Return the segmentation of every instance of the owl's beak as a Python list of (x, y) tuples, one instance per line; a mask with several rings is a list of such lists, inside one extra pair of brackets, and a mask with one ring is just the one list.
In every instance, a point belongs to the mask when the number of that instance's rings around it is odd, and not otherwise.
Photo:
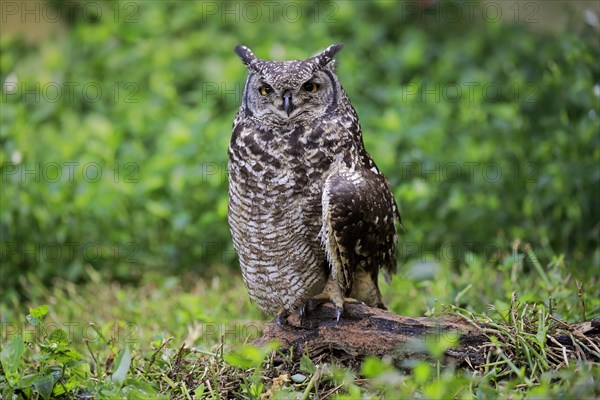
[(294, 106), (292, 102), (292, 95), (290, 91), (286, 90), (283, 94), (283, 109), (287, 114), (288, 118), (289, 117), (294, 108)]

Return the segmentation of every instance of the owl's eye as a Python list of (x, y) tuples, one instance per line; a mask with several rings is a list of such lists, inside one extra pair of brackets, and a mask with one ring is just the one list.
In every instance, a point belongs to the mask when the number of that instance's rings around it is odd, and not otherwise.
[(273, 89), (270, 85), (266, 84), (260, 87), (259, 88), (259, 93), (263, 96), (265, 96), (273, 91)]
[(303, 89), (308, 92), (313, 92), (313, 93), (317, 91), (319, 86), (315, 83), (309, 81), (303, 84)]

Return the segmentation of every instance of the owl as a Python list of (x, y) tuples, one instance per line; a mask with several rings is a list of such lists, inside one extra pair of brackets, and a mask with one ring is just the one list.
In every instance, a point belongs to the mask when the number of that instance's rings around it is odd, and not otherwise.
[(229, 198), (228, 219), (234, 247), (238, 254), (243, 278), (251, 300), (264, 313), (278, 316), (278, 321), (298, 308), (303, 316), (318, 303), (329, 301), (334, 304), (338, 324), (343, 311), (343, 304), (353, 298), (373, 307), (385, 308), (378, 285), (378, 273), (382, 268), (387, 281), (396, 270), (395, 246), (397, 241), (396, 224), (400, 224), (400, 214), (387, 180), (365, 149), (358, 117), (334, 70), (334, 56), (343, 45), (333, 45), (307, 60), (269, 61), (257, 58), (249, 48), (239, 45), (234, 49), (248, 70), (240, 108), (235, 118), (228, 153)]

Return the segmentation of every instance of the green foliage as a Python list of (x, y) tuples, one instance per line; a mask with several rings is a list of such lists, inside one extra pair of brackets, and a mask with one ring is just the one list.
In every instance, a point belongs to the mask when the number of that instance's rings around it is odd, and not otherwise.
[(271, 14), (263, 7), (259, 19), (250, 19), (240, 9), (245, 3), (98, 2), (100, 14), (90, 18), (73, 4), (67, 33), (31, 45), (4, 33), (1, 39), (0, 81), (18, 83), (9, 90), (4, 87), (0, 123), (2, 183), (0, 221), (3, 295), (11, 294), (22, 271), (34, 271), (44, 282), (57, 275), (73, 280), (85, 278), (85, 265), (110, 270), (113, 277), (136, 280), (150, 269), (171, 273), (193, 270), (202, 272), (236, 265), (225, 219), (227, 206), (226, 155), (232, 120), (238, 106), (246, 70), (231, 50), (236, 43), (245, 43), (264, 58), (303, 58), (336, 41), (347, 45), (339, 57), (339, 75), (360, 116), (368, 150), (389, 177), (407, 227), (399, 250), (402, 260), (414, 261), (433, 254), (460, 264), (468, 253), (489, 257), (516, 237), (530, 242), (543, 260), (551, 260), (555, 251), (565, 252), (567, 265), (577, 263), (579, 272), (589, 275), (600, 263), (597, 225), (600, 218), (598, 196), (600, 151), (597, 132), (600, 118), (598, 48), (594, 29), (575, 20), (571, 29), (545, 34), (530, 33), (527, 26), (479, 19), (451, 21), (439, 9), (408, 13), (404, 3), (372, 2), (294, 3), (303, 17), (290, 19), (281, 3)]
[(390, 310), (400, 315), (420, 315), (425, 313), (431, 316), (444, 310), (441, 304), (448, 304), (480, 313), (483, 307), (491, 306), (504, 312), (511, 307), (511, 299), (514, 292), (519, 294), (521, 301), (531, 303), (544, 304), (552, 309), (553, 316), (563, 321), (579, 321), (600, 317), (600, 289), (597, 276), (582, 282), (577, 274), (572, 273), (561, 256), (540, 267), (548, 281), (544, 281), (538, 271), (527, 272), (525, 258), (535, 256), (531, 252), (517, 246), (512, 249), (512, 254), (495, 265), (490, 265), (483, 258), (471, 254), (466, 257), (465, 263), (453, 268), (447, 263), (426, 263), (416, 262), (408, 265), (406, 275), (393, 277), (391, 285), (380, 283), (385, 300)]
[(16, 335), (8, 342), (3, 346), (3, 350), (0, 354), (0, 359), (4, 375), (9, 385), (13, 386), (17, 384), (20, 378), (18, 371), (23, 353), (25, 349), (22, 339), (19, 335)]
[[(600, 345), (574, 335), (580, 350), (567, 354), (568, 366), (560, 347), (549, 345), (565, 334), (563, 323), (598, 316), (599, 285), (582, 286), (553, 266), (540, 266), (548, 278), (549, 292), (537, 274), (521, 274), (517, 284), (511, 284), (510, 271), (492, 277), (500, 285), (492, 285), (483, 277), (490, 274), (483, 259), (472, 260), (468, 268), (454, 270), (447, 262), (440, 265), (438, 281), (422, 281), (422, 277), (395, 279), (386, 287), (386, 299), (411, 298), (411, 306), (395, 300), (388, 304), (411, 315), (429, 314), (448, 315), (469, 320), (473, 324), (486, 326), (494, 344), (488, 348), (487, 362), (479, 370), (469, 373), (441, 363), (441, 355), (456, 345), (456, 338), (448, 335), (427, 337), (424, 341), (410, 344), (413, 354), (429, 354), (429, 360), (407, 359), (401, 371), (387, 360), (368, 357), (351, 369), (339, 366), (330, 354), (313, 360), (305, 354), (298, 359), (292, 357), (288, 349), (260, 348), (248, 344), (263, 331), (257, 311), (249, 303), (239, 276), (216, 278), (210, 283), (200, 280), (191, 284), (188, 278), (145, 276), (137, 287), (109, 282), (92, 269), (87, 270), (89, 283), (76, 284), (56, 279), (51, 289), (30, 274), (25, 285), (30, 304), (0, 304), (3, 329), (0, 380), (0, 392), (4, 398), (20, 390), (33, 398), (44, 399), (44, 394), (66, 399), (88, 396), (99, 398), (158, 398), (189, 399), (194, 393), (200, 398), (258, 398), (271, 395), (274, 399), (329, 397), (340, 399), (369, 398), (592, 398), (600, 395), (596, 378), (600, 372), (594, 347)], [(514, 264), (522, 264), (524, 254), (518, 252), (497, 271), (511, 270)], [(517, 288), (521, 296), (511, 291), (511, 287)], [(465, 282), (469, 282), (470, 289), (465, 291)]]
[(131, 351), (127, 345), (124, 350), (120, 352), (117, 358), (115, 371), (112, 376), (112, 380), (117, 386), (121, 387), (125, 381), (126, 376), (130, 366), (131, 360)]
[[(22, 335), (14, 335), (4, 344), (0, 357), (2, 369), (0, 384), (0, 392), (3, 398), (13, 398), (13, 395), (21, 395), (27, 398), (40, 398), (46, 400), (53, 398), (70, 398), (95, 396), (101, 398), (125, 399), (166, 398), (158, 393), (154, 386), (139, 376), (127, 379), (132, 359), (131, 351), (128, 345), (117, 355), (113, 374), (101, 382), (92, 378), (91, 366), (76, 349), (68, 332), (58, 327), (47, 333), (46, 328), (55, 324), (46, 324), (44, 319), (49, 310), (47, 305), (32, 308), (26, 318), (34, 330), (25, 330), (29, 334), (34, 333), (33, 341), (26, 343), (30, 349), (29, 353), (34, 352), (33, 358), (30, 353), (24, 360), (26, 344)], [(105, 350), (111, 351), (111, 347), (106, 345)]]
[(6, 383), (0, 384), (0, 390), (5, 398), (11, 398), (10, 393), (20, 393), (28, 397), (37, 396), (46, 399), (71, 393), (87, 384), (90, 373), (88, 364), (83, 360), (81, 355), (70, 345), (67, 332), (58, 327), (48, 334), (42, 322), (48, 311), (48, 305), (38, 307), (32, 308), (26, 318), (28, 322), (40, 336), (31, 344), (35, 346), (38, 352), (36, 359), (37, 368), (32, 369), (30, 364), (26, 370), (20, 361), (24, 353), (25, 344), (21, 335), (14, 335), (2, 350), (2, 368), (6, 376)]

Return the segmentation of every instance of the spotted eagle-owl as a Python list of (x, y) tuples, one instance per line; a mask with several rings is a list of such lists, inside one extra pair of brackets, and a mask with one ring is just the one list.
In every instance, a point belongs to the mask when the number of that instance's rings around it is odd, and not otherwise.
[(377, 281), (379, 269), (383, 268), (386, 278), (396, 271), (395, 243), (397, 238), (395, 224), (400, 222), (400, 215), (387, 181), (365, 149), (358, 117), (335, 73), (333, 57), (343, 45), (333, 45), (317, 55), (306, 60), (268, 61), (257, 58), (248, 47), (238, 46), (234, 49), (249, 70), (243, 94), (242, 104), (235, 118), (229, 150), (229, 207), (228, 218), (234, 246), (238, 254), (243, 277), (251, 299), (264, 313), (282, 315), (316, 300), (329, 300), (334, 302), (338, 321), (347, 297), (361, 301), (370, 306), (384, 307)]

